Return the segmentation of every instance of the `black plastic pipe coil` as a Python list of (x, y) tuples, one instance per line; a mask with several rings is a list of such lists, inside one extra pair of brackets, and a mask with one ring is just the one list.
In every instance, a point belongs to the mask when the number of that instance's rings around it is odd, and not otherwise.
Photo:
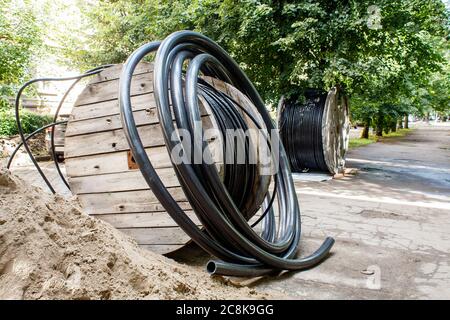
[(306, 103), (300, 104), (294, 99), (283, 101), (284, 105), (280, 106), (282, 109), (279, 116), (279, 128), (280, 136), (286, 151), (293, 172), (301, 172), (306, 169), (313, 169), (323, 171), (329, 171), (324, 156), (322, 133), (322, 121), (327, 97), (327, 93), (312, 89), (305, 92)]
[[(228, 97), (201, 81), (199, 74), (210, 76), (231, 84), (247, 96), (256, 107), (270, 133), (278, 137), (271, 119), (262, 100), (253, 85), (231, 57), (217, 44), (201, 34), (189, 31), (180, 31), (168, 36), (163, 42), (151, 42), (140, 47), (129, 57), (122, 70), (119, 88), (119, 102), (123, 126), (130, 148), (143, 176), (155, 195), (168, 213), (189, 236), (202, 248), (219, 259), (208, 262), (207, 269), (210, 273), (239, 276), (257, 276), (281, 270), (297, 270), (312, 267), (325, 259), (334, 242), (329, 236), (312, 255), (302, 258), (295, 258), (301, 235), (300, 211), (287, 157), (282, 144), (279, 144), (279, 170), (273, 177), (276, 189), (271, 197), (268, 193), (263, 204), (262, 232), (258, 235), (248, 223), (245, 212), (240, 211), (244, 207), (255, 172), (251, 165), (244, 163), (241, 167), (227, 166), (223, 183), (214, 164), (195, 164), (171, 162), (186, 196), (204, 228), (200, 230), (178, 205), (161, 181), (147, 155), (137, 130), (131, 106), (130, 90), (133, 73), (138, 63), (148, 54), (157, 51), (154, 64), (153, 85), (158, 114), (166, 146), (169, 152), (176, 146), (182, 145), (186, 159), (193, 156), (188, 150), (207, 151), (207, 142), (194, 139), (181, 141), (177, 133), (181, 128), (193, 132), (202, 132), (197, 96), (201, 95), (211, 102), (213, 115), (222, 128), (241, 128), (245, 126), (235, 109), (240, 107)], [(272, 205), (275, 192), (278, 200), (279, 216), (277, 225)], [(176, 127), (171, 118), (175, 115)], [(188, 63), (186, 73), (182, 68)]]

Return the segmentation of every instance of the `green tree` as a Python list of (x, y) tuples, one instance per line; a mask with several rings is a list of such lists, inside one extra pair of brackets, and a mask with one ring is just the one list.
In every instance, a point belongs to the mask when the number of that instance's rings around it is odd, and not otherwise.
[(449, 77), (444, 54), (448, 51), (449, 17), (442, 0), (306, 0), (302, 1), (246, 0), (177, 0), (173, 1), (161, 0), (101, 0), (94, 4), (85, 5), (81, 8), (87, 18), (86, 30), (96, 30), (88, 37), (80, 35), (75, 42), (65, 46), (65, 55), (77, 65), (84, 68), (99, 64), (121, 62), (138, 46), (154, 39), (159, 39), (176, 30), (189, 29), (202, 32), (218, 42), (239, 62), (268, 104), (274, 104), (281, 95), (300, 97), (305, 89), (312, 87), (326, 90), (338, 84), (346, 90), (351, 102), (353, 119), (369, 125), (378, 126), (378, 133), (395, 128), (392, 124), (408, 114), (425, 110), (424, 101), (432, 108), (446, 105), (438, 99), (448, 86), (439, 81), (432, 81), (433, 75), (440, 75), (441, 80)]
[(34, 52), (42, 43), (40, 35), (40, 28), (30, 1), (0, 0), (0, 107), (4, 108), (8, 105), (7, 98), (15, 93), (15, 89), (19, 83), (23, 81), (32, 66)]

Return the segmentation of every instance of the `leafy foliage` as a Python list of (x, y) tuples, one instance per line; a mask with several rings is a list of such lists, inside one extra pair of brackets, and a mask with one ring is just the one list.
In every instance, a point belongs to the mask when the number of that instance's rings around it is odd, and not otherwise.
[(202, 32), (218, 42), (240, 63), (268, 104), (274, 104), (282, 94), (299, 98), (305, 89), (311, 87), (327, 89), (335, 85), (343, 86), (350, 97), (353, 119), (376, 125), (382, 130), (390, 127), (401, 117), (410, 113), (423, 113), (430, 109), (448, 112), (449, 67), (445, 55), (448, 50), (449, 28), (449, 16), (441, 0), (305, 0), (301, 1), (245, 0), (171, 0), (99, 0), (97, 4), (90, 3), (79, 6), (89, 21), (85, 30), (96, 30), (88, 37), (81, 35), (63, 48), (66, 57), (84, 69), (98, 64), (122, 62), (132, 51), (145, 42), (161, 38), (176, 30), (189, 29)]
[(13, 95), (17, 84), (23, 81), (25, 76), (32, 66), (34, 50), (39, 47), (42, 42), (39, 25), (29, 1), (0, 0), (0, 97), (0, 107), (8, 105), (6, 97)]
[[(27, 111), (21, 111), (21, 123), (25, 133), (30, 133), (41, 127), (50, 123), (54, 120), (50, 115), (42, 115)], [(9, 109), (10, 110), (0, 110), (0, 136), (9, 136), (18, 134), (17, 124), (15, 120), (15, 116), (13, 110)]]
[[(8, 98), (14, 95), (18, 85), (26, 79), (28, 74), (33, 66), (33, 58), (42, 43), (40, 26), (32, 5), (31, 1), (4, 0), (0, 0), (0, 135), (10, 135), (18, 133), (15, 121)], [(35, 130), (44, 124), (48, 123), (48, 117), (24, 112), (24, 128), (27, 133)]]

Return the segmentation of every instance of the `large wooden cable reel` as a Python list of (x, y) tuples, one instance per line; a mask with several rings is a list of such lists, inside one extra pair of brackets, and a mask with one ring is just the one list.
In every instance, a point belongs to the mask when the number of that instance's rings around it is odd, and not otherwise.
[[(149, 188), (132, 156), (122, 128), (118, 102), (118, 86), (122, 65), (115, 65), (94, 76), (81, 93), (75, 103), (66, 129), (65, 148), (66, 170), (71, 190), (78, 198), (83, 209), (89, 214), (105, 221), (134, 238), (140, 246), (159, 253), (167, 253), (178, 249), (191, 240), (165, 211), (153, 193)], [(200, 228), (200, 223), (185, 196), (172, 166), (169, 153), (165, 145), (160, 126), (153, 94), (153, 64), (141, 62), (136, 68), (133, 78), (131, 90), (131, 99), (135, 121), (149, 158), (166, 187), (180, 206)], [(248, 98), (232, 86), (216, 79), (206, 77), (203, 79), (218, 90), (228, 95), (263, 125), (261, 117)], [(254, 187), (256, 191), (247, 202), (246, 212), (255, 213), (263, 201), (270, 183), (270, 176), (261, 175), (255, 180)], [(223, 175), (223, 139), (221, 134), (208, 137), (208, 145), (219, 174)], [(203, 125), (205, 129), (218, 127), (209, 107), (203, 99), (199, 98)], [(253, 148), (257, 148), (257, 143), (249, 143)], [(256, 126), (249, 122), (250, 127)]]
[[(279, 130), (292, 166), (294, 170), (300, 170), (309, 169), (325, 171), (332, 174), (342, 173), (345, 168), (345, 155), (348, 149), (350, 124), (349, 119), (349, 112), (347, 98), (339, 87), (334, 87), (327, 94), (319, 90), (310, 90), (309, 97), (304, 104), (286, 100), (282, 97), (278, 105), (277, 121)], [(312, 116), (313, 111), (318, 114), (318, 110), (322, 110), (321, 117)], [(292, 113), (291, 110), (296, 108), (299, 111)], [(295, 117), (291, 120), (289, 117)]]

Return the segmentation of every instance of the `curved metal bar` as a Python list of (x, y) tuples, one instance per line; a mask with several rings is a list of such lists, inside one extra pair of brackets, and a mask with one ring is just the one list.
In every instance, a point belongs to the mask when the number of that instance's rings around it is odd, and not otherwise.
[(56, 193), (53, 187), (43, 172), (32, 153), (27, 143), (26, 139), (21, 122), (20, 117), (20, 99), (23, 92), (27, 87), (34, 83), (40, 82), (53, 81), (64, 81), (75, 80), (97, 74), (106, 68), (107, 68), (113, 65), (106, 65), (92, 69), (81, 75), (68, 77), (60, 77), (62, 78), (55, 77), (39, 78), (33, 79), (27, 82), (19, 88), (18, 92), (15, 99), (15, 117), (18, 128), (19, 134), (25, 149), (31, 160), (33, 164), (44, 181), (52, 193), (54, 194)]
[[(62, 172), (58, 161), (57, 160), (56, 152), (55, 147), (55, 130), (52, 130), (51, 135), (51, 149), (53, 161), (59, 175), (61, 179), (68, 189), (71, 190), (70, 186), (67, 181)], [(67, 97), (73, 89), (83, 78), (77, 78), (66, 91), (61, 99), (55, 112), (53, 122), (57, 121), (60, 111)], [(99, 71), (93, 74), (97, 74), (102, 71), (106, 68), (113, 66), (112, 64), (104, 65), (92, 69), (85, 72), (86, 73), (91, 73), (97, 71)]]
[[(69, 190), (71, 189), (69, 185), (60, 168), (60, 166), (57, 158), (55, 144), (55, 130), (53, 130), (52, 129), (50, 138), (51, 142), (51, 147), (52, 157), (54, 164), (61, 179), (66, 186)], [(53, 122), (56, 122), (58, 118), (60, 110), (66, 98), (79, 81), (81, 81), (81, 78), (74, 81), (65, 93), (60, 101), (60, 102), (55, 112), (54, 119), (53, 117)]]

